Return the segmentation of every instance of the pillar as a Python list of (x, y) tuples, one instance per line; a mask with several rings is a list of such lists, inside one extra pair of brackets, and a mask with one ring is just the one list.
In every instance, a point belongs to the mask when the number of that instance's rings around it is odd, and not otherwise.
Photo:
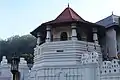
[(97, 32), (97, 28), (93, 28), (93, 40), (95, 44), (98, 44), (98, 37)]
[(41, 41), (41, 37), (40, 33), (37, 33), (37, 45), (40, 45)]
[(51, 40), (51, 31), (50, 26), (47, 26), (46, 29), (47, 33), (46, 38), (46, 42), (50, 42)]
[(116, 34), (116, 30), (115, 32), (114, 28), (110, 28), (112, 29), (108, 29), (106, 32), (106, 40), (107, 46), (108, 52), (107, 50), (108, 54), (108, 57), (112, 59), (112, 58), (116, 58), (117, 56), (117, 47)]
[(77, 40), (77, 35), (76, 28), (76, 24), (72, 24), (71, 26), (72, 30), (72, 40)]

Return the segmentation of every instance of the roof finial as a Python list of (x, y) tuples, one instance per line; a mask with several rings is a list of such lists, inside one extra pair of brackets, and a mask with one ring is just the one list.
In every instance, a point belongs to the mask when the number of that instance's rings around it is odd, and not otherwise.
[(114, 15), (113, 12), (112, 10), (112, 15)]
[(68, 9), (69, 7), (69, 2), (68, 4)]

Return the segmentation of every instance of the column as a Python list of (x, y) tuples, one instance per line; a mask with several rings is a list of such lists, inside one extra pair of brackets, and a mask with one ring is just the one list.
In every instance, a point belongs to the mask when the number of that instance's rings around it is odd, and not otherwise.
[(71, 26), (72, 30), (72, 40), (77, 40), (77, 35), (76, 28), (76, 24), (72, 24)]
[(108, 29), (106, 32), (106, 38), (107, 42), (106, 40), (108, 50), (108, 54), (109, 58), (111, 58), (112, 59), (117, 57), (117, 47), (116, 34), (116, 30), (115, 32), (114, 28), (110, 28), (112, 29)]
[(97, 28), (93, 28), (93, 40), (95, 44), (98, 44), (98, 37), (97, 32)]
[(50, 26), (47, 26), (46, 29), (47, 33), (46, 38), (46, 42), (50, 42), (51, 40), (51, 31)]
[(37, 33), (37, 45), (40, 45), (41, 41), (41, 37), (40, 33)]

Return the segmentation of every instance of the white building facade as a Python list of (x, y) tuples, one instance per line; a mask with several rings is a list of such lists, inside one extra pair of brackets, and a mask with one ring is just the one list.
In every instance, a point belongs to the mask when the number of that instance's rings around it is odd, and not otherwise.
[(84, 20), (74, 11), (68, 6), (56, 19), (42, 24), (37, 28), (33, 31), (30, 33), (33, 35), (37, 38), (37, 44), (35, 49), (34, 47), (34, 64), (30, 72), (29, 79), (30, 80), (120, 80), (120, 61), (117, 56), (120, 50), (119, 45), (120, 44), (118, 35), (119, 36), (120, 36), (119, 32), (118, 21), (119, 17), (114, 15), (112, 15), (96, 23), (91, 23)]

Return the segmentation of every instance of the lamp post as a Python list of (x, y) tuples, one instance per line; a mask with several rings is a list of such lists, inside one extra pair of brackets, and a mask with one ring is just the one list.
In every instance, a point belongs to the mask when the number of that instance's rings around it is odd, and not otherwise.
[(18, 69), (19, 65), (19, 58), (18, 57), (14, 55), (12, 58), (11, 63), (11, 71), (13, 75), (13, 80), (19, 80), (19, 78), (20, 78)]

